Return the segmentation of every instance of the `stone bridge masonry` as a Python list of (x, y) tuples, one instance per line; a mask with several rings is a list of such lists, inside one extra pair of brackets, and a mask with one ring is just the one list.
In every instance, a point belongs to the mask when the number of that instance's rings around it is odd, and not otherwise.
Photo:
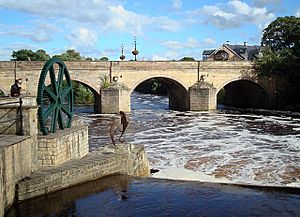
[[(275, 89), (274, 81), (266, 79), (257, 80), (253, 72), (251, 62), (243, 61), (222, 62), (218, 61), (213, 62), (197, 61), (107, 61), (103, 62), (65, 62), (69, 71), (72, 80), (82, 83), (91, 89), (95, 97), (95, 113), (117, 113), (121, 110), (128, 112), (130, 111), (130, 95), (135, 88), (143, 82), (151, 78), (158, 78), (168, 86), (169, 90), (169, 99), (170, 109), (179, 110), (190, 110), (194, 111), (216, 109), (217, 102), (216, 98), (219, 91), (226, 86), (237, 81), (246, 81), (254, 84), (265, 92), (268, 106), (274, 105), (275, 95)], [(41, 70), (45, 62), (23, 61), (5, 61), (0, 63), (0, 90), (7, 94), (9, 93), (10, 87), (14, 82), (14, 78), (21, 78), (23, 83), (22, 88), (23, 93), (27, 96), (36, 96), (38, 81)], [(110, 88), (101, 90), (101, 79), (106, 75), (113, 84)], [(251, 90), (242, 90), (247, 92), (251, 95)], [(240, 91), (236, 88), (230, 88), (234, 91)], [(231, 101), (241, 99), (233, 97)]]

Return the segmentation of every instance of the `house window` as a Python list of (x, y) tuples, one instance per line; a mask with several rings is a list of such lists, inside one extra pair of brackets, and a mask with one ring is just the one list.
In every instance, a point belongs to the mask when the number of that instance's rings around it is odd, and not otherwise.
[(228, 60), (229, 56), (229, 55), (226, 51), (222, 50), (218, 51), (214, 56), (214, 60), (225, 61), (223, 60)]

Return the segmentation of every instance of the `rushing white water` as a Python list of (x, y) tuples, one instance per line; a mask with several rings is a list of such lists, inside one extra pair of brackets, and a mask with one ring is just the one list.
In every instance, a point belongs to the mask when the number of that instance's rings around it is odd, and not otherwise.
[[(284, 116), (245, 114), (227, 111), (205, 112), (180, 112), (168, 110), (168, 101), (164, 97), (145, 95), (134, 93), (132, 97), (132, 111), (130, 115), (131, 122), (125, 135), (126, 142), (145, 145), (150, 162), (152, 167), (162, 170), (161, 174), (156, 174), (157, 177), (172, 178), (170, 174), (170, 168), (172, 168), (173, 178), (190, 179), (184, 169), (198, 173), (193, 175), (193, 179), (198, 176), (200, 180), (204, 178), (200, 174), (209, 176), (222, 182), (226, 179), (230, 182), (245, 184), (300, 187), (300, 118)], [(82, 115), (90, 125), (90, 141), (91, 149), (109, 143), (108, 128), (113, 116), (93, 115)], [(174, 168), (179, 168), (177, 174), (174, 173)]]

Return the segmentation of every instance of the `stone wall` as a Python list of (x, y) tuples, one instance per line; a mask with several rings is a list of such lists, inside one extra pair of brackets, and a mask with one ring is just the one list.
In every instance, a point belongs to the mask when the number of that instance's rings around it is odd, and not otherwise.
[(110, 146), (102, 147), (90, 153), (83, 158), (67, 162), (58, 167), (48, 169), (36, 172), (32, 175), (18, 183), (18, 200), (20, 201), (29, 199), (67, 188), (75, 185), (115, 174), (126, 174), (134, 176), (150, 176), (149, 164), (147, 156), (143, 146), (139, 145), (122, 144), (117, 146)]
[(56, 166), (61, 164), (69, 160), (74, 159), (81, 158), (88, 154), (89, 150), (88, 137), (88, 127), (83, 125), (75, 126), (69, 128), (64, 129), (66, 130), (59, 130), (55, 133), (52, 133), (46, 136), (40, 135), (37, 138), (37, 154), (38, 166)]
[(0, 148), (0, 216), (3, 216), (5, 211), (15, 202), (16, 195), (15, 197), (16, 188), (15, 190), (16, 183), (25, 177), (30, 175), (33, 170), (32, 160), (31, 153), (32, 140), (29, 136), (25, 137), (21, 137), (5, 135), (0, 136), (1, 141)]
[(216, 89), (214, 88), (210, 85), (204, 82), (203, 83), (199, 82), (194, 85), (189, 89), (190, 93), (190, 110), (193, 111), (206, 111), (216, 109), (217, 102), (216, 101)]
[[(10, 98), (12, 97), (5, 97), (0, 99), (0, 133), (8, 135), (25, 135), (36, 136), (38, 131), (37, 126), (37, 112), (36, 99), (31, 97), (21, 97), (23, 98), (16, 97)], [(22, 121), (20, 118), (21, 113), (20, 112), (20, 98), (22, 101), (22, 108), (21, 106), (22, 114)]]
[(126, 88), (118, 87), (113, 87), (112, 85), (112, 87), (101, 89), (100, 93), (101, 97), (101, 113), (114, 114), (119, 113), (119, 111), (130, 112), (130, 92)]

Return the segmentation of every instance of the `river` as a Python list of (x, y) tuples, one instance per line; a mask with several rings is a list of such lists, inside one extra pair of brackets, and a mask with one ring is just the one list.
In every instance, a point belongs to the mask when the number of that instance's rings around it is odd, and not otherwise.
[[(213, 112), (180, 112), (168, 110), (168, 99), (162, 96), (144, 95), (134, 92), (132, 96), (132, 110), (130, 114), (130, 124), (125, 134), (126, 142), (145, 145), (152, 168), (156, 168), (161, 171), (152, 175), (159, 178), (190, 180), (197, 180), (197, 182), (164, 180), (151, 178), (141, 179), (122, 175), (107, 177), (23, 202), (8, 211), (5, 217), (50, 216), (76, 216), (80, 217), (99, 216), (192, 216), (284, 216), (299, 216), (300, 210), (300, 161), (299, 157), (300, 143), (300, 119), (294, 115), (264, 115), (226, 110), (220, 110)], [(108, 129), (115, 115), (94, 115), (91, 107), (78, 107), (75, 111), (89, 127), (89, 139), (91, 151), (97, 148), (111, 143), (108, 134)]]
[[(152, 167), (166, 172), (160, 175), (164, 177), (169, 171), (170, 176), (185, 180), (201, 178), (210, 179), (214, 181), (244, 184), (276, 186), (300, 186), (300, 117), (284, 115), (262, 115), (250, 113), (244, 113), (231, 110), (221, 110), (206, 112), (181, 112), (168, 110), (168, 97), (150, 95), (133, 92), (131, 98), (131, 113), (129, 114), (130, 122), (125, 136), (126, 142), (134, 144), (144, 144)], [(115, 115), (101, 115), (91, 114), (92, 110), (88, 107), (80, 110), (79, 114), (89, 126), (90, 151), (96, 148), (111, 143), (108, 134), (108, 128)]]

